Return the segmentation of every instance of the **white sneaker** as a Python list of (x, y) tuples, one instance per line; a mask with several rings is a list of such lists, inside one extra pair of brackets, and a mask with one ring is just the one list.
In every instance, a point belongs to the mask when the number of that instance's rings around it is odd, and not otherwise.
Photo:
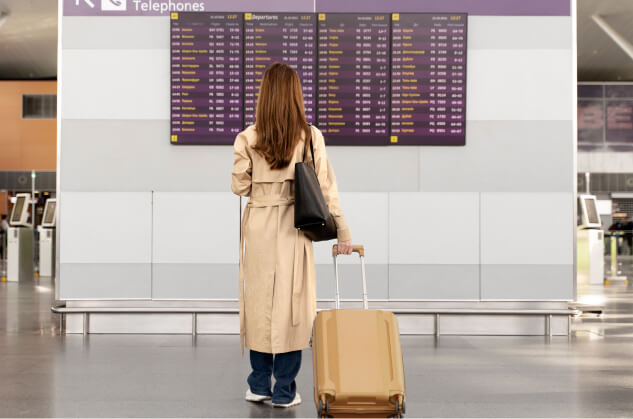
[(290, 403), (282, 404), (276, 403), (272, 403), (272, 406), (276, 407), (287, 408), (301, 404), (301, 398), (299, 393), (296, 393), (294, 400), (293, 399)]
[(246, 392), (245, 399), (247, 401), (259, 403), (272, 398), (271, 396), (258, 395), (251, 392), (250, 388), (248, 388)]

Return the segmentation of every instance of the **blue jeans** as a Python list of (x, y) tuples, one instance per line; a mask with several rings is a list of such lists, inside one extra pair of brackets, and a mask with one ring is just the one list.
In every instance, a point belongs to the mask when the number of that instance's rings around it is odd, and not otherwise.
[[(274, 355), (269, 353), (264, 353), (250, 350), (250, 359), (252, 371), (247, 380), (250, 387), (251, 392), (258, 395), (272, 396), (272, 403), (287, 404), (294, 400), (296, 393), (296, 384), (295, 379), (300, 369), (301, 363), (301, 351), (293, 351)], [(271, 375), (274, 375), (276, 381), (272, 393), (271, 390)]]

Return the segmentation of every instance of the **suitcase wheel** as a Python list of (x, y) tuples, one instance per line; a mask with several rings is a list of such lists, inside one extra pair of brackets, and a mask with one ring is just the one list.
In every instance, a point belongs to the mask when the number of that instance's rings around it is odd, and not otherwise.
[(329, 401), (327, 400), (326, 399), (324, 404), (323, 401), (324, 400), (319, 400), (319, 415), (323, 418), (327, 417), (329, 412)]
[(403, 415), (406, 411), (406, 405), (404, 400), (402, 400), (402, 397), (398, 397), (398, 398), (395, 403), (395, 413), (393, 417), (399, 418), (403, 417)]

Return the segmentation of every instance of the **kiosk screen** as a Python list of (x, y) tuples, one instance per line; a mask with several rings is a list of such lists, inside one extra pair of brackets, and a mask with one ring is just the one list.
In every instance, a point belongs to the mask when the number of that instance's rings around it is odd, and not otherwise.
[(592, 224), (600, 224), (600, 220), (597, 211), (595, 200), (590, 198), (586, 198), (584, 199), (587, 217), (587, 223), (591, 225)]
[(13, 209), (11, 221), (13, 223), (17, 223), (21, 222), (22, 213), (24, 209), (24, 206), (26, 202), (26, 198), (21, 196), (17, 197), (16, 202)]
[(56, 203), (55, 201), (48, 203), (46, 210), (46, 215), (44, 221), (45, 224), (49, 224), (49, 225), (53, 223), (55, 217), (55, 213)]

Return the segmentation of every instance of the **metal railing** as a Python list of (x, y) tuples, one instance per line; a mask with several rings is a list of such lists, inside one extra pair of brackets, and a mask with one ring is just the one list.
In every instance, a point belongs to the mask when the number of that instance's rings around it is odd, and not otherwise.
[[(52, 312), (60, 315), (60, 333), (64, 333), (64, 315), (69, 314), (83, 314), (83, 334), (88, 335), (90, 320), (90, 314), (128, 314), (132, 313), (153, 314), (163, 314), (167, 313), (174, 314), (191, 314), (192, 328), (192, 335), (197, 336), (197, 315), (202, 314), (239, 314), (239, 309), (233, 308), (173, 307), (155, 308), (143, 307), (76, 307), (55, 306), (51, 307)], [(420, 315), (434, 315), (435, 327), (435, 336), (440, 336), (440, 315), (509, 315), (532, 316), (543, 316), (545, 323), (545, 335), (552, 336), (552, 318), (556, 315), (568, 315), (568, 330), (571, 331), (571, 316), (579, 315), (583, 312), (577, 308), (559, 309), (491, 309), (431, 308), (426, 309), (418, 308), (412, 309), (398, 308), (388, 310), (397, 315), (415, 314)]]

